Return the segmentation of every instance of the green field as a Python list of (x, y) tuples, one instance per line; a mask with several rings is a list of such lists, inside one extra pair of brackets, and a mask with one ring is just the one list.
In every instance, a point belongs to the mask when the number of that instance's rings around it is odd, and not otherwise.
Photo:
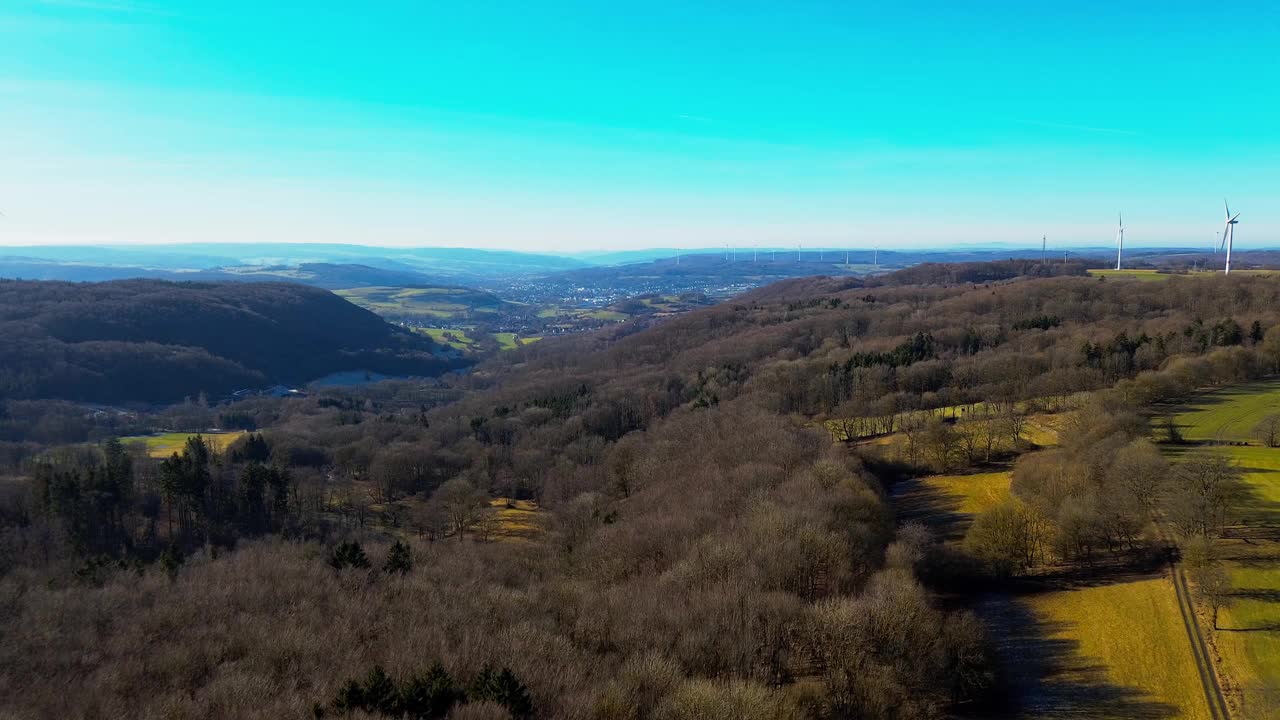
[[(474, 327), (469, 328), (413, 328), (414, 331), (427, 335), (437, 342), (448, 347), (461, 351), (468, 352), (477, 350), (477, 338), (483, 338), (485, 334), (477, 334)], [(517, 333), (509, 332), (498, 332), (488, 334), (498, 345), (499, 350), (512, 350), (541, 340), (542, 336), (521, 337)]]
[(206, 442), (215, 453), (221, 453), (234, 441), (246, 433), (242, 430), (223, 432), (185, 433), (161, 433), (143, 436), (135, 436), (120, 438), (121, 442), (126, 444), (136, 442), (144, 443), (149, 455), (154, 458), (167, 458), (176, 452), (181, 452), (188, 439), (198, 434), (202, 436)]
[(466, 288), (446, 287), (418, 287), (412, 288), (375, 286), (337, 290), (336, 294), (355, 304), (379, 314), (395, 317), (415, 317), (421, 319), (451, 319), (465, 317), (473, 313), (497, 313), (503, 308), (505, 302), (490, 293)]
[(467, 335), (466, 331), (461, 329), (427, 328), (414, 328), (415, 331), (428, 335), (436, 342), (458, 350), (467, 350), (475, 341)]
[(1199, 396), (1174, 418), (1185, 438), (1193, 442), (1216, 441), (1229, 442), (1252, 441), (1252, 430), (1261, 419), (1269, 414), (1280, 413), (1280, 380), (1269, 380), (1233, 386)]
[[(1267, 448), (1250, 439), (1250, 430), (1261, 416), (1280, 410), (1280, 382), (1270, 381), (1240, 385), (1205, 394), (1186, 404), (1174, 418), (1188, 440), (1204, 444), (1201, 449), (1227, 456), (1241, 467), (1248, 491), (1237, 511), (1241, 522), (1234, 537), (1219, 541), (1219, 553), (1226, 559), (1236, 593), (1231, 606), (1223, 610), (1215, 638), (1228, 678), (1241, 688), (1246, 708), (1266, 708), (1261, 717), (1272, 711), (1280, 711), (1280, 699), (1275, 696), (1280, 684), (1280, 449)], [(1168, 452), (1175, 458), (1191, 449), (1173, 447)], [(1218, 442), (1252, 442), (1247, 446), (1214, 444)]]
[(516, 334), (511, 332), (492, 333), (493, 338), (497, 341), (501, 350), (510, 350), (515, 349), (519, 346), (516, 339)]

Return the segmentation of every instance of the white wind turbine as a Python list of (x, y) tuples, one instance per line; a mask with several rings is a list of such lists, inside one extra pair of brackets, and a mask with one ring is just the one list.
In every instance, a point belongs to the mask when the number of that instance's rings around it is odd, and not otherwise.
[(1124, 228), (1122, 214), (1121, 212), (1118, 217), (1119, 217), (1117, 240), (1117, 256), (1116, 269), (1117, 271), (1121, 269), (1121, 262), (1123, 250), (1124, 236)]
[(1231, 267), (1231, 259), (1234, 230), (1234, 225), (1238, 223), (1239, 212), (1233, 216), (1230, 212), (1226, 199), (1224, 199), (1225, 221), (1225, 225), (1222, 235), (1222, 245), (1226, 250), (1225, 269), (1224, 274), (1229, 274)]

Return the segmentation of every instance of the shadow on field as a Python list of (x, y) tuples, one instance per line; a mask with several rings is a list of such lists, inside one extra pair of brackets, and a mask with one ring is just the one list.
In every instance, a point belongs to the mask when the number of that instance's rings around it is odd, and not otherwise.
[(991, 595), (980, 602), (974, 610), (988, 625), (1008, 690), (1005, 707), (983, 712), (979, 717), (1020, 718), (1130, 718), (1145, 720), (1176, 717), (1180, 715), (1178, 707), (1150, 699), (1142, 690), (1115, 685), (1107, 680), (1105, 667), (1081, 655), (1078, 641), (1051, 637), (1070, 628), (1064, 624), (1043, 622), (1014, 597), (1007, 595)]
[(1251, 588), (1240, 588), (1230, 593), (1233, 598), (1266, 602), (1280, 602), (1280, 590), (1273, 589)]
[(923, 478), (914, 478), (897, 482), (892, 489), (894, 506), (900, 523), (914, 521), (925, 524), (942, 540), (959, 540), (963, 538), (973, 520), (968, 514), (959, 511), (962, 499), (925, 483)]

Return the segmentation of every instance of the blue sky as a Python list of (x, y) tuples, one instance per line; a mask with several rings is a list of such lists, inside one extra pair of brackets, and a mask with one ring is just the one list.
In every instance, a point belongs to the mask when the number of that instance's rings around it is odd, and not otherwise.
[(557, 250), (720, 245), (941, 246), (992, 242), (1071, 245), (1112, 243), (1117, 210), (1125, 212), (1128, 244), (1209, 246), (1220, 223), (1224, 195), (1241, 214), (1237, 247), (1280, 245), (1280, 6), (1273, 2), (1209, 3), (1020, 2), (954, 3), (752, 2), (288, 2), (116, 0), (0, 0), (0, 244), (314, 241)]

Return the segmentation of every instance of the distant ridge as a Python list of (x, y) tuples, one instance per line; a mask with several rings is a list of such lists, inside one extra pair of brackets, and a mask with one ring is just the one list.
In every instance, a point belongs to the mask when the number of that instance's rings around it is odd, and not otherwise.
[(433, 376), (466, 363), (449, 358), (431, 339), (403, 330), (325, 290), (280, 282), (203, 283), (130, 280), (99, 283), (0, 281), (0, 368), (0, 398), (50, 398), (108, 403), (177, 401), (203, 392), (212, 397), (224, 396), (237, 389), (263, 387), (278, 383), (296, 385), (336, 372), (357, 370), (396, 375)]

